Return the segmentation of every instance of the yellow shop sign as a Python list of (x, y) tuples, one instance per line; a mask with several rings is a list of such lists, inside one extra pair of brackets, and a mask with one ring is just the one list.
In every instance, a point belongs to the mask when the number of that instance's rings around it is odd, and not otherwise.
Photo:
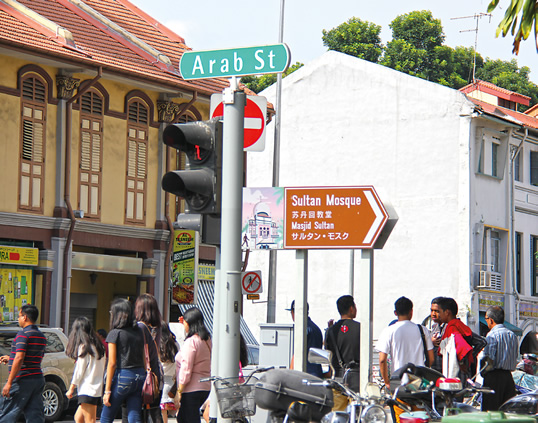
[(38, 266), (38, 261), (39, 249), (35, 248), (14, 247), (8, 246), (0, 246), (0, 264), (24, 265), (31, 266)]

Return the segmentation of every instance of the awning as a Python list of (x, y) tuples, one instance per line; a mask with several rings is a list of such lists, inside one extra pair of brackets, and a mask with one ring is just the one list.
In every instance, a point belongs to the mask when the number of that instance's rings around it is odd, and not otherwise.
[[(204, 317), (204, 324), (212, 335), (213, 331), (213, 321), (214, 299), (214, 282), (212, 281), (200, 280), (202, 281), (198, 281), (197, 303), (191, 305), (183, 304), (178, 305), (182, 314), (190, 308), (195, 307), (199, 308)], [(247, 344), (259, 345), (258, 342), (250, 330), (242, 316), (240, 316), (240, 331)]]
[[(523, 330), (505, 320), (503, 324), (505, 327), (515, 333), (516, 335), (521, 336), (523, 332)], [(485, 312), (480, 312), (479, 320), (481, 324), (483, 324), (487, 326), (487, 323), (485, 319)]]

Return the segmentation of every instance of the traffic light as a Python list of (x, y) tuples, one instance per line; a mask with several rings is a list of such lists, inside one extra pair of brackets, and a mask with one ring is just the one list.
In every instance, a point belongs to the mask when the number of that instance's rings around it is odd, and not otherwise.
[(222, 139), (222, 123), (221, 118), (215, 118), (207, 121), (200, 121), (169, 125), (163, 132), (163, 141), (167, 146), (175, 148), (185, 153), (187, 158), (186, 169), (167, 172), (162, 178), (162, 189), (186, 200), (186, 214), (220, 214), (221, 201)]

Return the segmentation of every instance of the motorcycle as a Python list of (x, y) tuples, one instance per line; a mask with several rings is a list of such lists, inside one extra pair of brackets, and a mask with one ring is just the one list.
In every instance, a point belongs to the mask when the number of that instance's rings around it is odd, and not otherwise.
[[(363, 397), (350, 389), (340, 381), (333, 378), (324, 380), (299, 371), (283, 369), (276, 369), (263, 374), (256, 384), (255, 398), (256, 406), (270, 411), (271, 421), (277, 423), (297, 422), (344, 423), (387, 423), (387, 415), (383, 407), (384, 400), (377, 385), (371, 384), (367, 390), (367, 394)], [(307, 359), (312, 363), (331, 366), (331, 351), (311, 348)], [(333, 389), (349, 398), (349, 404), (345, 412), (331, 410), (334, 404), (333, 397)]]
[[(440, 373), (430, 368), (410, 364), (396, 371), (393, 380), (407, 380), (399, 386), (394, 386), (394, 395), (387, 402), (391, 410), (392, 417), (394, 422), (400, 422), (400, 414), (397, 409), (410, 413), (418, 410), (425, 413), (428, 420), (439, 421), (444, 417), (453, 414), (478, 412), (479, 410), (469, 405), (455, 401), (473, 393), (494, 393), (491, 389), (482, 387), (469, 379), (465, 388), (458, 378), (446, 378)], [(404, 419), (413, 416), (403, 415)]]

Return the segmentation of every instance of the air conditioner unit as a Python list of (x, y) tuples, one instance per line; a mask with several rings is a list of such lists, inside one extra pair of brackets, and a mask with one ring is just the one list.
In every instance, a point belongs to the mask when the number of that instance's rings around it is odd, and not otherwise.
[(479, 283), (478, 288), (480, 288), (502, 292), (502, 282), (501, 273), (488, 271), (480, 271), (479, 278)]

